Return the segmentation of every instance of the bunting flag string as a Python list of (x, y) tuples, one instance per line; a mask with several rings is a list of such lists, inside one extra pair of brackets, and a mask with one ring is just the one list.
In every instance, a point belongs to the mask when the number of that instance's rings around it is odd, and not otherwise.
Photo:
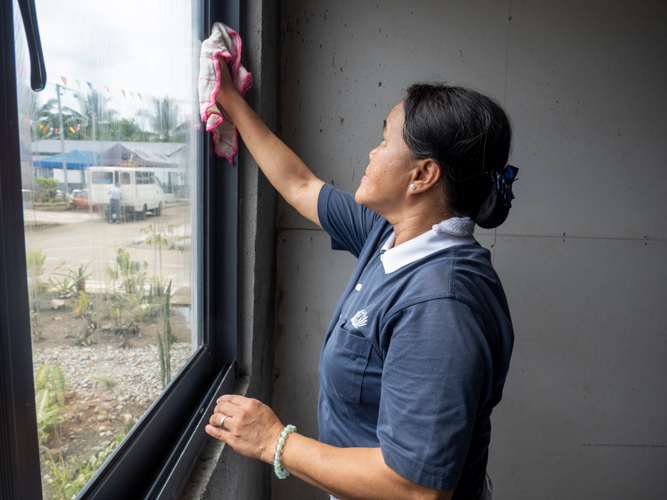
[[(151, 94), (136, 92), (131, 90), (114, 88), (110, 86), (87, 81), (70, 77), (59, 75), (63, 85), (71, 90), (81, 89), (86, 87), (92, 91), (102, 92), (105, 90), (112, 97), (116, 96), (121, 97), (122, 95), (123, 100), (135, 101), (137, 106), (139, 103), (148, 104), (155, 104), (162, 101), (175, 105), (182, 105), (189, 106), (193, 103), (188, 100), (183, 100), (167, 97), (161, 98)], [(72, 87), (67, 87), (68, 80), (72, 85)]]

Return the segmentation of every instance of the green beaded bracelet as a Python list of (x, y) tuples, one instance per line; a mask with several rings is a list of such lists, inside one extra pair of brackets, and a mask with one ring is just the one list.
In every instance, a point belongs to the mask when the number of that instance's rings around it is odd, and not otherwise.
[(293, 425), (287, 425), (283, 430), (279, 438), (274, 457), (274, 463), (273, 461), (275, 475), (280, 479), (284, 479), (289, 476), (289, 472), (281, 468), (281, 463), (280, 461), (282, 452), (287, 438), (290, 433), (296, 431), (296, 427)]

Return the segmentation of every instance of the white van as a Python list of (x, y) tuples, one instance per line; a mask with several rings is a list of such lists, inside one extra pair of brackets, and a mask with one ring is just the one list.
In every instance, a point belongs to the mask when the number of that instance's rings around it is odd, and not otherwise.
[(109, 189), (117, 183), (122, 192), (121, 211), (124, 216), (143, 220), (146, 216), (146, 212), (150, 211), (155, 215), (160, 215), (165, 195), (161, 185), (152, 168), (138, 168), (114, 166), (101, 166), (97, 167), (88, 167), (86, 174), (86, 179), (88, 187), (88, 204), (106, 218), (109, 202)]

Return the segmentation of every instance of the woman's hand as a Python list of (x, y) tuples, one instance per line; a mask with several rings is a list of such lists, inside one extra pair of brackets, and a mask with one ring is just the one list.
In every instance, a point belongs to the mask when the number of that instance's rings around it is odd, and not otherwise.
[[(262, 460), (268, 463), (273, 463), (276, 446), (280, 435), (284, 427), (273, 411), (267, 406), (257, 400), (235, 395), (223, 395), (217, 401), (217, 405), (205, 429), (208, 434), (228, 444), (237, 452), (249, 458)], [(224, 425), (220, 428), (220, 423), (225, 414)]]
[(220, 71), (220, 86), (218, 91), (215, 96), (216, 102), (224, 108), (226, 100), (238, 93), (238, 92), (233, 83), (227, 63), (224, 57), (217, 55)]

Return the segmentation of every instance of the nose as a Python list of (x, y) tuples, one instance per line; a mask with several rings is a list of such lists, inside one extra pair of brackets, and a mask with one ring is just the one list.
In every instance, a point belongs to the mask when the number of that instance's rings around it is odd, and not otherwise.
[(374, 149), (370, 151), (369, 156), (369, 160), (371, 160), (375, 154), (378, 148), (377, 147), (375, 148)]

